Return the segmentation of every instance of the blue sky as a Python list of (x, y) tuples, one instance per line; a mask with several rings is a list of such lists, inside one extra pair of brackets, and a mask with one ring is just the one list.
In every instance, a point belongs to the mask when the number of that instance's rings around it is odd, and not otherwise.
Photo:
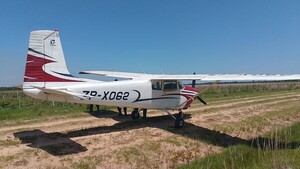
[(300, 1), (296, 0), (212, 0), (185, 1), (181, 0), (80, 0), (53, 0), (49, 1), (31, 0), (0, 0), (0, 19), (1, 23), (0, 34), (0, 86), (12, 86), (22, 83), (23, 78), (30, 31), (40, 29), (59, 29), (65, 56), (70, 72), (76, 76), (81, 70), (108, 70), (156, 73), (165, 73), (172, 74), (197, 72), (202, 73), (300, 73)]

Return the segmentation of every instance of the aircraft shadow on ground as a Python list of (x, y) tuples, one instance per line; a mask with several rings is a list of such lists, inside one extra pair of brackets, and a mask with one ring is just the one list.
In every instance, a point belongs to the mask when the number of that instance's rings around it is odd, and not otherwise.
[(55, 156), (60, 156), (65, 155), (74, 154), (82, 152), (87, 151), (87, 148), (72, 140), (64, 135), (64, 134), (56, 132), (54, 133), (46, 133), (40, 130), (33, 130), (31, 131), (26, 131), (14, 133), (14, 137), (20, 139), (22, 144), (27, 144), (27, 146), (34, 148), (38, 148), (43, 150)]
[[(94, 117), (102, 119), (100, 118), (111, 118), (115, 120), (115, 121), (122, 122), (128, 121), (128, 119), (123, 117), (127, 117), (123, 114), (121, 115), (120, 116), (118, 112), (109, 110), (102, 110), (98, 111), (86, 111), (86, 113), (87, 113)], [(130, 114), (129, 111), (127, 116), (130, 117)]]
[[(149, 127), (159, 128), (175, 134), (190, 138), (199, 140), (216, 146), (227, 147), (240, 144), (250, 146), (254, 148), (267, 149), (273, 148), (280, 149), (295, 149), (300, 147), (300, 142), (280, 142), (274, 139), (259, 137), (250, 140), (246, 140), (238, 137), (234, 137), (230, 135), (213, 130), (212, 130), (186, 122), (184, 128), (180, 129), (176, 129), (174, 126), (174, 121), (169, 115), (163, 116), (150, 117), (146, 119), (131, 120), (130, 116), (124, 116), (120, 117), (114, 112), (107, 112), (107, 113), (116, 117), (111, 117), (124, 120), (117, 120), (120, 122), (110, 126), (102, 126), (68, 132), (66, 133), (46, 133), (40, 130), (26, 131), (14, 133), (15, 137), (20, 139), (24, 144), (28, 144), (28, 146), (41, 149), (55, 156), (74, 154), (86, 151), (87, 148), (70, 139), (75, 137), (95, 135), (117, 132)], [(105, 118), (99, 114), (102, 112), (94, 113), (92, 115), (99, 118)], [(191, 118), (191, 114), (185, 114), (185, 119)]]

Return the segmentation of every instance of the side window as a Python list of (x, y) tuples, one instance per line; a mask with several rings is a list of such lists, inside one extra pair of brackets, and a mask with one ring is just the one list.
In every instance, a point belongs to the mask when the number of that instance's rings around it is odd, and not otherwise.
[(153, 83), (152, 84), (152, 89), (155, 90), (161, 90), (162, 88), (161, 82), (155, 82)]
[(182, 83), (178, 82), (179, 89), (183, 89), (184, 87), (184, 85)]
[(165, 90), (177, 90), (177, 81), (165, 81), (164, 83), (163, 81), (164, 89)]

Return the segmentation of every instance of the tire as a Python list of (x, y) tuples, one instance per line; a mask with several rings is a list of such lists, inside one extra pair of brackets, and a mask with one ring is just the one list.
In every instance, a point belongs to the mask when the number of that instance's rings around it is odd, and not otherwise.
[(180, 112), (177, 114), (177, 118), (183, 118), (184, 115), (183, 112)]
[(175, 121), (175, 127), (178, 128), (182, 128), (184, 125), (184, 119), (182, 118), (177, 118)]
[(140, 116), (139, 112), (134, 110), (133, 112), (132, 110), (131, 117), (133, 120), (134, 120), (139, 118)]

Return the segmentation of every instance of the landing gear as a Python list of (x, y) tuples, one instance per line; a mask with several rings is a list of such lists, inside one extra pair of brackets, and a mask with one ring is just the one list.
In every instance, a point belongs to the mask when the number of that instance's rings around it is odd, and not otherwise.
[(178, 118), (183, 118), (183, 114), (184, 115), (182, 111), (179, 111), (177, 117)]
[(175, 123), (175, 127), (178, 128), (182, 128), (184, 125), (184, 119), (182, 118), (176, 118)]
[(183, 112), (181, 111), (180, 110), (176, 118), (175, 123), (175, 127), (178, 128), (182, 128), (184, 125)]
[(138, 108), (134, 108), (131, 114), (131, 118), (134, 119), (134, 120), (139, 118), (140, 117), (140, 113), (138, 112), (143, 111), (143, 118), (146, 118), (147, 116), (147, 109), (141, 109), (139, 110)]
[(184, 122), (184, 117), (183, 119), (184, 114), (180, 109), (179, 112), (176, 117), (168, 111), (167, 110), (163, 110), (170, 115), (170, 116), (174, 118), (175, 122), (175, 127), (178, 128), (178, 129), (183, 127), (185, 123)]
[(140, 116), (139, 111), (136, 107), (132, 112), (131, 114), (131, 118), (134, 120), (139, 118)]
[(147, 116), (147, 109), (143, 109), (143, 118), (146, 118)]
[(118, 113), (119, 111), (119, 116), (123, 115), (122, 114), (122, 109), (119, 107), (117, 107)]
[(127, 116), (127, 107), (125, 107), (123, 108), (125, 116)]

